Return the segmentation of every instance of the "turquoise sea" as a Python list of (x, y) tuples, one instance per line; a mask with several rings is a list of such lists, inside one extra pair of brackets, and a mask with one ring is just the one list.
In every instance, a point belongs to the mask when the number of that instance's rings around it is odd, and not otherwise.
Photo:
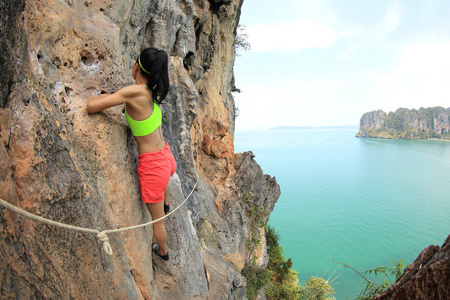
[(285, 249), (284, 256), (293, 260), (293, 269), (297, 271), (299, 280), (302, 284), (312, 276), (319, 276), (327, 279), (331, 277), (336, 299), (355, 299), (361, 290), (360, 284), (364, 281), (358, 274), (334, 262), (333, 258), (337, 261), (345, 263), (360, 271), (384, 265), (391, 266), (391, 259), (403, 259), (405, 265), (412, 263), (422, 250), (431, 244), (441, 246), (450, 232), (450, 142), (427, 140), (391, 140), (354, 138), (358, 127), (295, 129), (235, 132), (235, 152), (242, 152), (250, 150), (256, 155), (255, 159), (261, 166), (265, 174), (274, 175), (281, 187), (282, 194), (268, 222), (281, 235), (281, 246)]

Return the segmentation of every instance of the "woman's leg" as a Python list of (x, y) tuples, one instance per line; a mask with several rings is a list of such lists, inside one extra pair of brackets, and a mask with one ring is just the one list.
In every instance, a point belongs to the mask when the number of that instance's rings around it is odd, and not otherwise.
[[(167, 238), (165, 226), (165, 219), (163, 219), (153, 224), (153, 230), (155, 238), (156, 241), (160, 249), (160, 253), (161, 255), (165, 255), (167, 254), (166, 245), (166, 240)], [(156, 220), (164, 216), (164, 211), (163, 204), (164, 206), (164, 201), (162, 201), (158, 203), (146, 203), (146, 205), (152, 217), (152, 220)]]
[(167, 207), (169, 205), (168, 198), (168, 187), (166, 187), (164, 195), (164, 203)]
[(167, 214), (169, 212), (170, 208), (168, 200), (168, 187), (166, 187), (164, 195), (164, 213)]

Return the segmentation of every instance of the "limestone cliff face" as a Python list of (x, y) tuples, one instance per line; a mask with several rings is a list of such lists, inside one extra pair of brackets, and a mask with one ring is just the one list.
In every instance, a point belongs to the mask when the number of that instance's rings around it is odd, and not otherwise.
[[(263, 173), (250, 152), (235, 155), (233, 144), (234, 120), (234, 104), (231, 92), (233, 85), (234, 39), (243, 0), (166, 0), (36, 1), (10, 0), (0, 2), (0, 32), (2, 37), (0, 56), (0, 198), (35, 214), (68, 224), (101, 230), (124, 227), (149, 222), (150, 216), (140, 201), (137, 177), (137, 146), (124, 120), (122, 107), (111, 108), (99, 114), (89, 115), (85, 112), (86, 101), (102, 92), (111, 93), (132, 82), (131, 68), (141, 49), (150, 46), (161, 48), (170, 53), (170, 70), (171, 90), (162, 108), (164, 115), (163, 133), (177, 160), (178, 168), (169, 185), (171, 207), (177, 206), (191, 190), (198, 177), (199, 183), (190, 200), (166, 221), (171, 260), (167, 263), (153, 256), (150, 249), (152, 232), (150, 227), (109, 235), (114, 255), (108, 257), (94, 236), (38, 224), (0, 207), (0, 230), (1, 298), (39, 299), (239, 299), (245, 295), (245, 280), (241, 279), (240, 270), (249, 259), (246, 241), (253, 234), (250, 230), (252, 221), (246, 211), (249, 205), (256, 205), (270, 214), (280, 194), (280, 189), (275, 179)], [(263, 245), (257, 251), (260, 263), (264, 265), (265, 250)], [(241, 200), (251, 192), (254, 196), (250, 204)]]
[(420, 110), (400, 108), (394, 112), (386, 113), (381, 110), (364, 113), (360, 120), (360, 129), (356, 137), (373, 137), (390, 138), (413, 139), (440, 138), (438, 139), (450, 139), (450, 108), (446, 109), (439, 107), (434, 107), (430, 108), (420, 108)]

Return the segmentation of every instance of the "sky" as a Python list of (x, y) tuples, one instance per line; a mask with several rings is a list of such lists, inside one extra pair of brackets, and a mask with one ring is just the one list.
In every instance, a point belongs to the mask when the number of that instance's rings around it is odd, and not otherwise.
[(437, 106), (450, 107), (450, 1), (445, 0), (288, 0), (244, 0), (240, 22), (251, 46), (250, 51), (238, 51), (234, 69), (236, 84), (241, 93), (233, 93), (239, 112), (236, 122), (236, 131), (264, 130), (279, 126), (326, 126), (359, 125), (360, 117), (366, 112), (380, 109), (389, 112), (402, 107), (412, 109)]

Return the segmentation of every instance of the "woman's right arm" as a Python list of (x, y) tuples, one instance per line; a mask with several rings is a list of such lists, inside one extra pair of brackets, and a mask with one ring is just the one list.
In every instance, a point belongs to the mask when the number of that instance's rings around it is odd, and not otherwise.
[(86, 111), (89, 113), (95, 113), (105, 109), (125, 103), (128, 103), (130, 99), (131, 99), (137, 94), (133, 86), (128, 86), (112, 94), (103, 94), (93, 98), (89, 101), (86, 107)]

